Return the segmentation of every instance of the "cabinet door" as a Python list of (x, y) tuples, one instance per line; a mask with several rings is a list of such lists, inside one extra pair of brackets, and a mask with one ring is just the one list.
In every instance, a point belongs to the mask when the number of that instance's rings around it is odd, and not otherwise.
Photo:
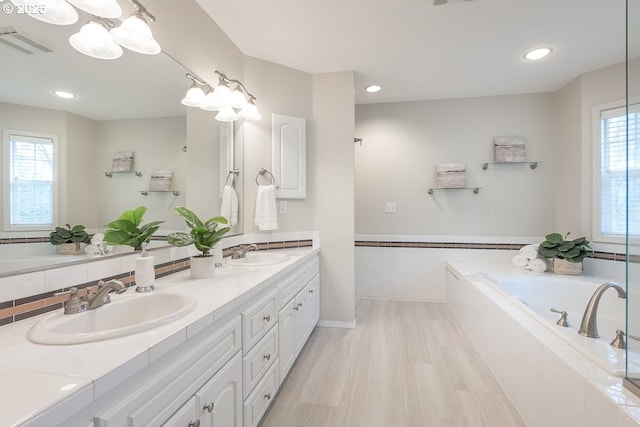
[(307, 336), (310, 335), (319, 320), (320, 314), (320, 298), (319, 277), (317, 274), (312, 280), (307, 288), (307, 294), (308, 318), (309, 322), (308, 327)]
[(198, 408), (200, 416), (200, 427), (240, 427), (243, 425), (242, 416), (242, 360), (240, 352), (229, 362), (196, 393)]
[(197, 405), (196, 398), (192, 397), (170, 417), (167, 421), (162, 424), (162, 427), (199, 427), (200, 425), (197, 419)]
[(278, 324), (278, 344), (280, 375), (281, 381), (286, 376), (289, 370), (295, 361), (297, 355), (296, 346), (296, 330), (295, 326), (296, 312), (294, 309), (296, 302), (294, 298), (280, 310)]
[(310, 311), (308, 305), (308, 287), (306, 287), (299, 292), (294, 300), (296, 304), (294, 307), (295, 315), (295, 354), (297, 355), (306, 341), (309, 322), (309, 313)]
[(272, 119), (272, 166), (277, 185), (276, 198), (301, 199), (306, 199), (306, 119), (278, 114), (273, 114)]

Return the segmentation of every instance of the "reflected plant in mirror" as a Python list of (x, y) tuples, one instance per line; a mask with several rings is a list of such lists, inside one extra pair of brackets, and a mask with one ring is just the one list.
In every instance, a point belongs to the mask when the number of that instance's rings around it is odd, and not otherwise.
[(136, 251), (143, 250), (143, 244), (148, 244), (153, 235), (164, 221), (153, 221), (141, 226), (144, 214), (147, 210), (144, 205), (132, 210), (128, 210), (121, 214), (117, 220), (113, 221), (106, 225), (107, 229), (104, 236), (104, 241), (114, 245), (124, 245), (131, 246)]
[(74, 225), (73, 228), (70, 224), (66, 224), (66, 228), (61, 227), (57, 227), (49, 235), (51, 244), (58, 247), (58, 254), (73, 255), (80, 254), (82, 250), (81, 245), (90, 243), (90, 236), (86, 231), (84, 225)]

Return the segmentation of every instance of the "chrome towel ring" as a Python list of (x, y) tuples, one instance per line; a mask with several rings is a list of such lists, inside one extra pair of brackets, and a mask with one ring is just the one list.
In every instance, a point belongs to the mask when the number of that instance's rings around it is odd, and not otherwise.
[(279, 188), (277, 187), (275, 178), (273, 174), (267, 170), (263, 168), (260, 168), (257, 175), (255, 180), (257, 185), (259, 186), (260, 184), (257, 177), (266, 175), (267, 173), (271, 178), (272, 182), (271, 183), (275, 188)]

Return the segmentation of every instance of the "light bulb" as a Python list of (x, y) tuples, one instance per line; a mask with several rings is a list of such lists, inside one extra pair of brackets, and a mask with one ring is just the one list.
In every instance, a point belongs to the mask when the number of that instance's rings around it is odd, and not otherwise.
[(252, 98), (251, 101), (245, 104), (245, 105), (242, 109), (238, 114), (243, 118), (247, 120), (260, 120), (261, 116), (258, 111), (256, 106)]
[(206, 99), (206, 96), (203, 90), (199, 87), (193, 86), (187, 92), (185, 96), (181, 101), (182, 104), (187, 106), (194, 107), (201, 107), (204, 103)]
[(78, 14), (75, 8), (74, 8), (64, 0), (10, 0), (14, 5), (22, 7), (24, 11), (28, 13), (30, 17), (48, 23), (56, 25), (71, 25), (78, 21)]
[(234, 111), (232, 107), (228, 106), (223, 106), (215, 117), (216, 120), (223, 122), (232, 122), (238, 119), (239, 115)]
[(79, 32), (74, 34), (69, 37), (69, 42), (73, 48), (82, 53), (89, 56), (100, 59), (115, 59), (120, 57), (123, 53), (122, 48), (116, 43), (112, 39), (109, 33), (104, 26), (94, 21), (90, 21), (81, 28)]
[(161, 48), (153, 36), (149, 27), (142, 17), (135, 14), (125, 19), (119, 27), (113, 28), (110, 32), (113, 38), (117, 43), (130, 50), (144, 54), (157, 54), (161, 52)]

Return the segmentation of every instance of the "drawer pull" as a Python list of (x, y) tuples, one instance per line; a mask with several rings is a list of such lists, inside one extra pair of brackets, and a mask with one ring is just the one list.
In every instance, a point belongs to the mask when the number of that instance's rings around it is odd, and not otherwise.
[(263, 319), (265, 322), (269, 322), (271, 320), (271, 316), (269, 315), (267, 315), (263, 317)]
[(309, 289), (308, 293), (309, 291), (309, 294), (313, 294), (314, 292), (314, 290), (313, 289)]
[(264, 395), (264, 398), (268, 400), (272, 399), (271, 398), (271, 393), (268, 393)]
[(206, 410), (210, 413), (212, 413), (214, 408), (214, 402), (210, 402), (210, 403), (203, 406), (203, 409)]
[(299, 311), (300, 307), (299, 303), (298, 305), (294, 306), (293, 309), (297, 311)]
[(271, 356), (271, 354), (267, 354), (263, 356), (264, 359), (268, 361), (270, 360)]
[(298, 307), (302, 307), (303, 305), (303, 304), (301, 301), (299, 304), (298, 302)]
[(197, 421), (193, 421), (189, 422), (188, 427), (200, 427), (200, 420), (195, 420)]

